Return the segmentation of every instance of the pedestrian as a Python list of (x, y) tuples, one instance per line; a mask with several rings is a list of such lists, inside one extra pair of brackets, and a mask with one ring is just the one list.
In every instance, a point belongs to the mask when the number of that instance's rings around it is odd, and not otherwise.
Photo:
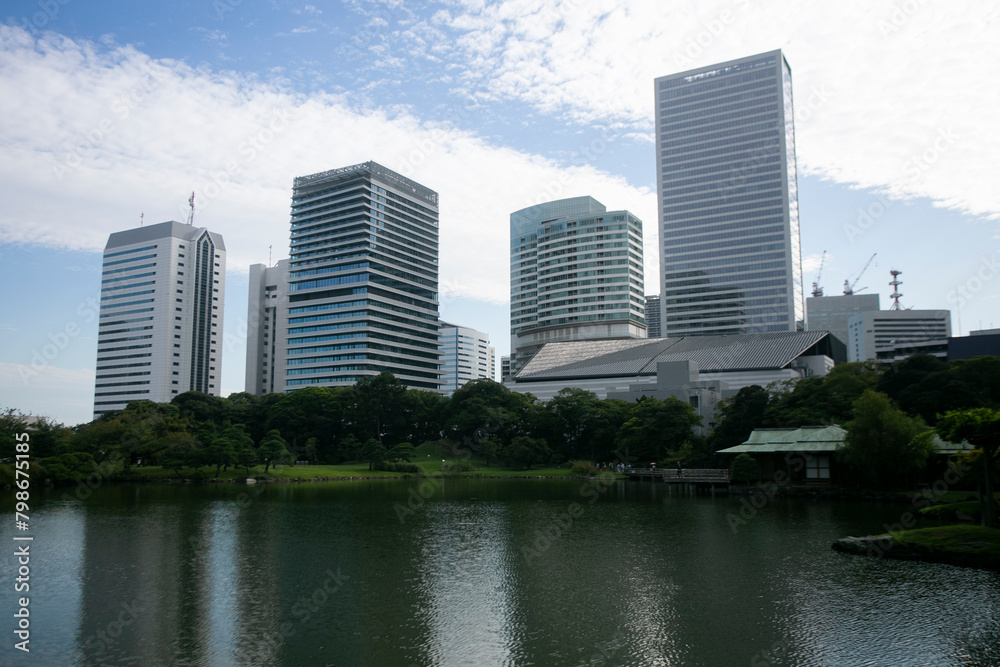
[(683, 469), (682, 470), (682, 465), (680, 459), (678, 459), (676, 466), (677, 477), (679, 478), (682, 477)]

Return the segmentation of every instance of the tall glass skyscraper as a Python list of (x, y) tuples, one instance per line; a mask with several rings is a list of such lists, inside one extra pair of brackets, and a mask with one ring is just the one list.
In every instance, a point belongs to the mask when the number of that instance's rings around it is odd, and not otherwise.
[(255, 392), (285, 392), (307, 386), (348, 386), (363, 377), (389, 371), (408, 387), (438, 391), (441, 385), (438, 307), (438, 193), (376, 163), (368, 162), (295, 179), (292, 197), (290, 259), (273, 270), (252, 266), (249, 312), (252, 330), (248, 346), (247, 390)]
[(546, 342), (615, 338), (644, 338), (646, 334), (644, 307), (642, 244), (642, 222), (626, 210), (608, 212), (603, 204), (587, 195), (540, 204), (511, 213), (511, 372), (516, 373)]
[(663, 335), (667, 337), (802, 330), (804, 310), (797, 190), (791, 71), (780, 50), (655, 79), (656, 125), (662, 291)]

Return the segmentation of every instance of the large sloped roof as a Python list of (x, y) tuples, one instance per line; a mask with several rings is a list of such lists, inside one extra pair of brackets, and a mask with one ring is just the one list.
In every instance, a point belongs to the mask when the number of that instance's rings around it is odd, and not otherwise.
[(658, 362), (690, 360), (697, 363), (702, 373), (782, 369), (829, 334), (825, 331), (807, 332), (785, 332), (650, 339), (625, 339), (559, 342), (545, 344), (515, 377), (517, 381), (540, 381), (562, 379), (655, 375)]
[(847, 432), (836, 424), (827, 426), (810, 426), (793, 429), (755, 429), (747, 441), (740, 445), (717, 451), (724, 454), (792, 452), (831, 452), (842, 448)]

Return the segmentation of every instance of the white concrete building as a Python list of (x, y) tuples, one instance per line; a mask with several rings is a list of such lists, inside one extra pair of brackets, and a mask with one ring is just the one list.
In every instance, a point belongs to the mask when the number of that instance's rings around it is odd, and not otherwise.
[(287, 360), (287, 337), (278, 336), (278, 312), (288, 307), (288, 259), (283, 259), (272, 267), (266, 267), (262, 264), (251, 265), (249, 273), (249, 289), (247, 331), (246, 372), (245, 391), (257, 395), (275, 392), (275, 370), (277, 360)]
[(440, 343), (443, 377), (442, 393), (448, 397), (468, 381), (481, 378), (487, 378), (496, 381), (495, 349), (490, 343), (489, 335), (467, 327), (441, 322), (440, 329)]
[[(724, 398), (735, 394), (741, 387), (826, 375), (834, 366), (834, 345), (828, 332), (774, 332), (761, 334), (741, 334), (650, 339), (631, 339), (549, 343), (540, 350), (527, 365), (504, 385), (513, 391), (532, 394), (541, 400), (548, 401), (564, 388), (571, 387), (594, 392), (598, 398), (653, 395), (697, 388), (710, 388)], [(688, 362), (692, 364), (678, 371), (677, 362)], [(679, 383), (678, 377), (690, 378)], [(716, 385), (697, 385), (704, 382)]]
[[(894, 361), (912, 354), (928, 351), (943, 346), (946, 357), (947, 340), (951, 335), (950, 310), (889, 310), (858, 313), (850, 318), (848, 324), (848, 358), (850, 362), (870, 360)], [(929, 341), (936, 343), (928, 346)]]
[(95, 419), (104, 413), (123, 409), (131, 400), (168, 402), (179, 393), (193, 390), (220, 396), (226, 253), (222, 237), (205, 229), (173, 221), (112, 233), (105, 248), (103, 259), (94, 406)]

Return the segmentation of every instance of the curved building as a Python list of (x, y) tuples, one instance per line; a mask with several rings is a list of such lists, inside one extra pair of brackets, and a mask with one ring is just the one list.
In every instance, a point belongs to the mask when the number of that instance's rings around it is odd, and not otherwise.
[(516, 373), (546, 342), (620, 338), (646, 338), (641, 220), (626, 210), (608, 212), (603, 204), (588, 195), (545, 203), (511, 213), (511, 372)]

